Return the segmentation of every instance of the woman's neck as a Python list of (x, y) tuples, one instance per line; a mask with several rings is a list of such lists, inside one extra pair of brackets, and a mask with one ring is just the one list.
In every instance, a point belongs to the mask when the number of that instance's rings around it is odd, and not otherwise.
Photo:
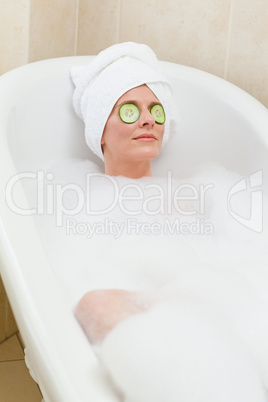
[(112, 176), (122, 176), (131, 178), (135, 179), (143, 177), (150, 177), (152, 176), (151, 169), (151, 164), (149, 160), (144, 160), (146, 161), (135, 161), (131, 163), (129, 161), (126, 163), (121, 163), (111, 164), (106, 161), (105, 162), (105, 174)]

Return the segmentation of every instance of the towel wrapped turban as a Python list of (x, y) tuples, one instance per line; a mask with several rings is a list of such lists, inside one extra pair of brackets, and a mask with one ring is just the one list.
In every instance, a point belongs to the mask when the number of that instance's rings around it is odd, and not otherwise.
[(166, 113), (165, 131), (163, 141), (163, 145), (167, 142), (169, 138), (175, 134), (176, 126), (176, 121), (178, 117), (176, 105), (172, 93), (171, 85), (168, 80), (163, 74), (161, 70), (161, 66), (154, 52), (147, 45), (130, 42), (126, 42), (111, 46), (101, 52), (86, 66), (74, 66), (71, 70), (71, 76), (75, 86), (73, 101), (74, 108), (77, 114), (83, 121), (85, 125), (85, 135), (87, 144), (92, 151), (103, 160), (104, 160), (101, 144), (102, 135), (108, 118), (115, 104), (122, 95), (131, 89), (139, 86), (145, 84), (149, 87), (162, 104)]

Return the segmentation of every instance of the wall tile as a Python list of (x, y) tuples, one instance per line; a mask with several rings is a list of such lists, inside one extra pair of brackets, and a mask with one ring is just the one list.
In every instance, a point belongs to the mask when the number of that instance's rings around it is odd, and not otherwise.
[(91, 54), (95, 54), (118, 41), (118, 25), (120, 10), (120, 0), (107, 0), (103, 1), (95, 0), (79, 0), (79, 7), (78, 31), (77, 40), (77, 54), (82, 55)]
[(11, 361), (0, 364), (0, 381), (1, 397), (1, 401), (12, 402), (18, 402), (16, 401), (25, 402), (38, 402), (42, 400), (42, 396), (37, 385), (30, 376), (27, 368), (23, 359), (18, 361)]
[(76, 33), (77, 5), (77, 0), (31, 0), (30, 15), (29, 38), (29, 62), (50, 58), (57, 57), (67, 56), (75, 54)]
[(16, 335), (14, 335), (4, 342), (0, 344), (0, 362), (24, 359), (24, 354), (22, 348)]
[(0, 75), (12, 69), (27, 63), (28, 57), (28, 36), (29, 14), (29, 0), (0, 0), (0, 55)]
[(266, 0), (234, 0), (233, 14), (231, 30), (231, 35), (227, 79), (244, 89), (262, 102), (268, 107), (268, 4)]
[(202, 69), (220, 76), (224, 75), (226, 53), (228, 40), (228, 32), (231, 0), (193, 0), (190, 2), (187, 0), (137, 0), (134, 8), (132, 0), (122, 0), (122, 12), (120, 28), (120, 41), (124, 41), (129, 40), (146, 43), (154, 49), (160, 59), (180, 63)]

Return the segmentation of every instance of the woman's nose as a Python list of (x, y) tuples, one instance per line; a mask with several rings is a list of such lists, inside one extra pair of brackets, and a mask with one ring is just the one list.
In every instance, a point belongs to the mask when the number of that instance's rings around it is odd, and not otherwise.
[(141, 112), (140, 119), (140, 125), (143, 126), (147, 125), (151, 127), (155, 124), (155, 120), (149, 110), (146, 109)]

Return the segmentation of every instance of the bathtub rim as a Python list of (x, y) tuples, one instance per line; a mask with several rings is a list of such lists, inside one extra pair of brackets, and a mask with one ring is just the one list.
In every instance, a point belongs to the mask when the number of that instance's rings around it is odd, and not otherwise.
[[(96, 401), (118, 402), (118, 399), (106, 379), (95, 355), (87, 339), (76, 320), (62, 292), (59, 293), (59, 287), (51, 265), (45, 252), (32, 216), (23, 217), (12, 213), (6, 205), (4, 194), (7, 181), (18, 172), (12, 157), (6, 135), (0, 135), (0, 168), (3, 173), (0, 177), (1, 196), (0, 201), (0, 273), (19, 329), (26, 347), (27, 357), (34, 378), (38, 383), (45, 401), (80, 402), (88, 396)], [(21, 78), (31, 70), (32, 65), (39, 66), (46, 64), (41, 61), (17, 68), (0, 77), (0, 107), (3, 111), (0, 121), (0, 132), (6, 133), (6, 118), (14, 102), (14, 92), (18, 94), (28, 86), (26, 81), (21, 82)], [(16, 188), (18, 200), (27, 206), (27, 199), (23, 187), (18, 183)], [(24, 226), (27, 219), (27, 248), (21, 246), (21, 240), (25, 235)], [(41, 279), (35, 272), (35, 267), (41, 261), (43, 265)], [(64, 334), (64, 338), (56, 336), (54, 334)], [(11, 84), (15, 92), (8, 90)], [(48, 71), (40, 73), (46, 77)], [(61, 320), (54, 319), (61, 314)], [(43, 300), (47, 300), (47, 305), (42, 304)], [(49, 289), (49, 298), (47, 298), (47, 289)], [(53, 65), (49, 73), (53, 73)], [(36, 78), (32, 75), (30, 81)], [(74, 348), (74, 338), (77, 343)], [(63, 65), (59, 65), (60, 72)], [(38, 287), (42, 280), (42, 287)], [(71, 360), (72, 365), (68, 364)]]
[[(195, 83), (200, 87), (208, 87), (211, 93), (217, 94), (220, 89), (222, 98), (227, 102), (244, 112), (250, 117), (257, 114), (258, 118), (253, 120), (254, 127), (256, 127), (257, 131), (265, 134), (262, 128), (262, 120), (268, 121), (267, 113), (268, 109), (266, 106), (246, 91), (233, 83), (221, 77), (197, 68), (177, 63), (161, 60), (159, 61), (163, 68), (168, 70), (167, 76), (171, 76), (179, 72), (183, 75), (184, 79)], [(81, 55), (77, 56), (73, 56), (59, 57), (32, 62), (13, 69), (0, 76), (0, 89), (5, 90), (5, 86), (13, 86), (14, 92), (10, 92), (2, 105), (0, 97), (0, 108), (4, 107), (4, 110), (9, 111), (9, 100), (13, 99), (13, 94), (17, 94), (28, 85), (20, 80), (35, 68), (35, 75), (30, 75), (30, 82), (54, 73), (63, 69), (70, 70), (70, 67), (74, 65), (81, 66), (85, 65), (96, 57), (95, 55)], [(267, 135), (261, 136), (265, 144), (268, 144)]]

